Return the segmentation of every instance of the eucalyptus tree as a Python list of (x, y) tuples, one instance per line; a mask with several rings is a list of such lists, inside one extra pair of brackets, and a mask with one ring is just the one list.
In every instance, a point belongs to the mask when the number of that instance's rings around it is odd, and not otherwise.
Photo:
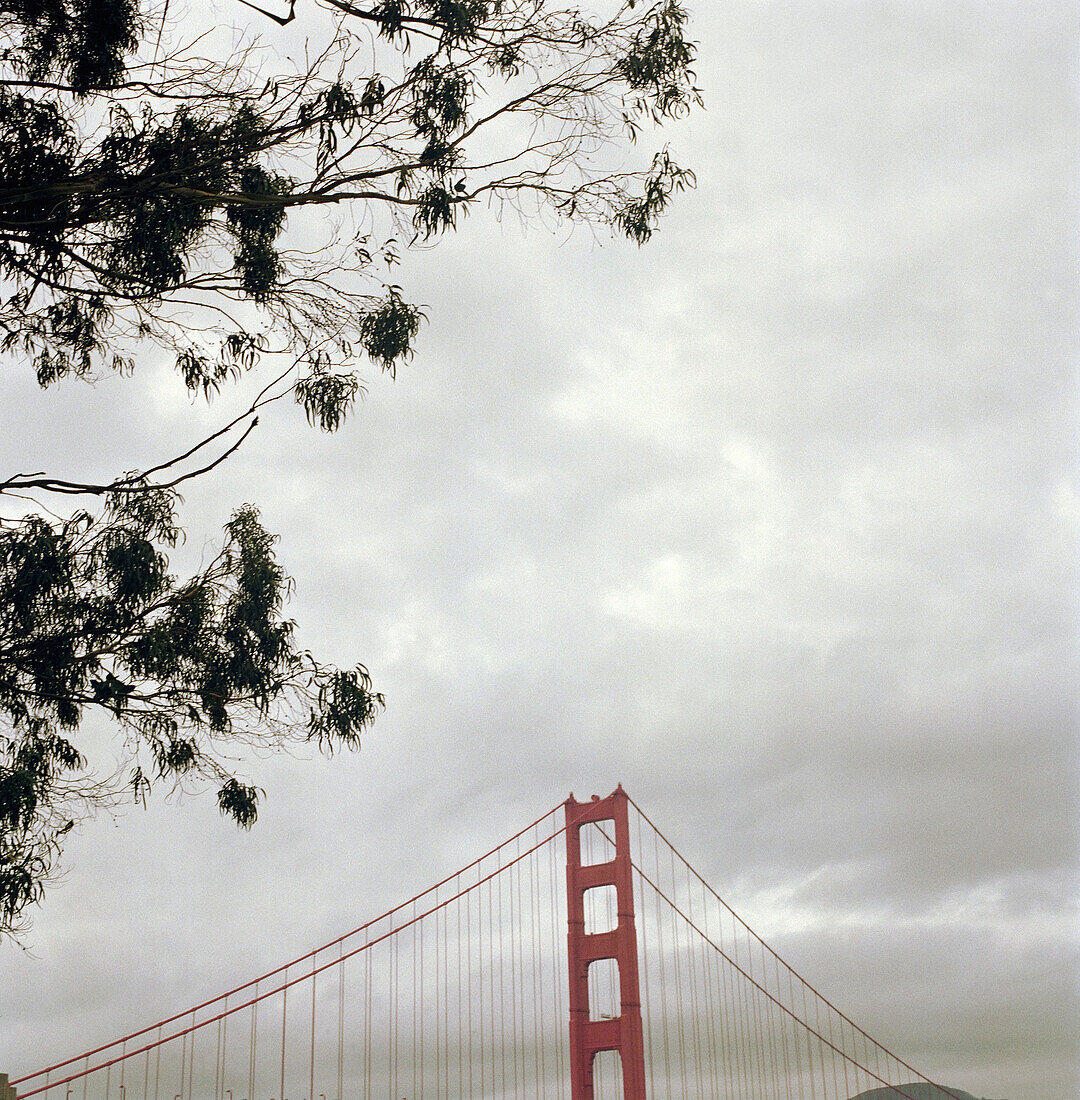
[[(167, 356), (191, 392), (208, 397), (245, 375), (261, 376), (246, 411), (143, 468), (98, 483), (54, 472), (12, 473), (0, 487), (0, 676), (0, 934), (15, 931), (47, 882), (67, 830), (94, 803), (145, 797), (152, 784), (211, 780), (222, 811), (246, 828), (255, 820), (260, 792), (234, 775), (232, 744), (310, 740), (325, 750), (355, 746), (382, 703), (363, 666), (341, 671), (300, 650), (282, 608), (290, 585), (253, 506), (236, 509), (214, 561), (184, 580), (169, 573), (168, 552), (179, 536), (177, 487), (214, 469), (241, 445), (275, 401), (296, 401), (317, 429), (335, 430), (359, 394), (365, 364), (393, 373), (410, 357), (424, 315), (389, 275), (400, 256), (507, 204), (527, 220), (543, 216), (602, 226), (644, 244), (673, 195), (694, 181), (665, 148), (645, 150), (644, 135), (699, 103), (685, 12), (676, 0), (615, 0), (593, 14), (542, 0), (289, 0), (220, 0), (214, 26), (194, 30), (177, 0), (0, 0), (0, 342), (8, 367), (32, 370), (41, 386), (135, 370), (147, 355)], [(117, 723), (120, 767), (110, 780), (91, 775), (77, 741), (80, 724), (94, 707)], [(281, 44), (306, 41), (303, 65), (288, 60)]]

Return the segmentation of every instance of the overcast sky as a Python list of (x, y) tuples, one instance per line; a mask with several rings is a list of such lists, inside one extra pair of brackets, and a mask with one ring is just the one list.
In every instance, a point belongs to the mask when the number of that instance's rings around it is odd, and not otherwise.
[[(68, 876), (37, 911), (27, 950), (0, 948), (0, 1069), (17, 1074), (212, 994), (354, 926), (466, 861), (567, 796), (606, 793), (619, 781), (743, 917), (854, 1020), (931, 1077), (982, 1097), (1053, 1100), (1080, 1094), (1077, 662), (1078, 42), (1074, 3), (991, 0), (868, 0), (864, 2), (699, 0), (693, 7), (707, 107), (669, 137), (699, 180), (647, 248), (472, 214), (457, 236), (405, 262), (397, 278), (429, 313), (416, 358), (392, 380), (371, 374), (367, 399), (335, 437), (311, 432), (298, 412), (279, 408), (229, 463), (186, 493), (190, 560), (213, 542), (235, 504), (257, 502), (297, 586), (291, 607), (305, 645), (330, 661), (367, 663), (388, 707), (356, 757), (250, 761), (245, 773), (269, 792), (257, 828), (244, 835), (219, 817), (212, 796), (164, 803), (81, 826), (67, 847)], [(4, 365), (0, 414), (2, 469), (107, 474), (160, 460), (216, 418), (155, 372), (38, 394), (27, 369)]]

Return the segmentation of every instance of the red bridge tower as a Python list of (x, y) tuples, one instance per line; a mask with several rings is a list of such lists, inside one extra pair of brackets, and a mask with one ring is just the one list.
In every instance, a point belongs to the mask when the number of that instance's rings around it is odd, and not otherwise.
[[(611, 795), (580, 804), (571, 795), (564, 805), (566, 822), (569, 974), (571, 1100), (593, 1100), (594, 1058), (599, 1051), (617, 1050), (622, 1064), (624, 1100), (646, 1100), (643, 1041), (629, 835), (627, 797), (620, 784)], [(588, 973), (591, 962), (614, 958), (618, 969), (620, 1001), (619, 1015), (612, 1019), (590, 1020)], [(585, 933), (585, 891), (602, 886), (616, 887), (617, 925), (612, 931)], [(582, 865), (580, 828), (590, 822), (598, 822), (609, 837), (614, 834), (615, 856), (609, 862)]]

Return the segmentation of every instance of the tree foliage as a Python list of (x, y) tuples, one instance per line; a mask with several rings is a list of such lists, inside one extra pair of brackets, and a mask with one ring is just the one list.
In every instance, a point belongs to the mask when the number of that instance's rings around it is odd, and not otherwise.
[(167, 491), (138, 492), (139, 485), (109, 495), (101, 517), (79, 511), (61, 524), (31, 515), (0, 537), (0, 711), (10, 730), (0, 771), (0, 897), (9, 923), (27, 903), (40, 897), (50, 860), (79, 807), (116, 796), (116, 786), (70, 782), (86, 763), (71, 738), (90, 706), (107, 710), (128, 736), (127, 767), (121, 781), (131, 798), (142, 799), (155, 782), (200, 777), (217, 780), (219, 808), (245, 828), (255, 820), (259, 792), (230, 775), (217, 755), (228, 744), (252, 737), (263, 745), (286, 741), (298, 731), (321, 745), (355, 747), (381, 702), (362, 667), (346, 672), (321, 667), (293, 644), (293, 624), (281, 615), (289, 580), (272, 554), (273, 542), (251, 507), (240, 508), (226, 526), (223, 547), (211, 563), (182, 583), (169, 573), (163, 547), (175, 543), (174, 495)]
[[(540, 0), (304, 0), (280, 11), (236, 0), (227, 45), (212, 26), (184, 41), (184, 20), (168, 6), (128, 0), (0, 0), (0, 346), (8, 359), (27, 363), (42, 386), (132, 369), (149, 352), (168, 355), (191, 393), (210, 399), (223, 385), (261, 369), (267, 377), (247, 411), (153, 467), (97, 484), (41, 472), (0, 480), (0, 498), (20, 499), (20, 511), (0, 519), (0, 934), (11, 929), (41, 892), (70, 823), (93, 801), (144, 796), (152, 784), (201, 776), (217, 782), (219, 808), (245, 827), (255, 819), (258, 794), (225, 765), (227, 746), (238, 739), (273, 743), (302, 737), (326, 749), (355, 745), (380, 704), (362, 665), (348, 672), (326, 667), (298, 649), (282, 607), (289, 585), (254, 508), (236, 510), (215, 561), (184, 581), (169, 573), (168, 552), (178, 537), (176, 486), (215, 467), (245, 441), (266, 405), (289, 398), (322, 430), (336, 430), (360, 392), (364, 363), (392, 373), (411, 356), (424, 314), (388, 276), (403, 251), (436, 241), (480, 206), (603, 226), (643, 244), (673, 195), (694, 181), (666, 149), (640, 154), (633, 148), (645, 126), (678, 117), (699, 101), (684, 11), (677, 0), (613, 0), (605, 14), (591, 14)], [(89, 707), (107, 712), (123, 731), (123, 770), (114, 781), (92, 782), (74, 737)], [(100, 509), (57, 516), (40, 505), (43, 495), (98, 498)], [(309, 43), (300, 67), (284, 59), (285, 36)]]

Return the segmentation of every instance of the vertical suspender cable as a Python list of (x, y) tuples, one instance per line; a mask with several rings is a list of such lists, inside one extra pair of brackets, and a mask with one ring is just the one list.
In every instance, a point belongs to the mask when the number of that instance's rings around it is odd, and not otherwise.
[(442, 911), (443, 921), (443, 933), (442, 956), (443, 966), (441, 979), (443, 991), (443, 1038), (445, 1050), (444, 1061), (444, 1095), (446, 1100), (451, 1099), (452, 1051), (450, 1036), (450, 950), (450, 909), (445, 907)]
[[(513, 1087), (515, 1096), (521, 1096), (523, 1091), (518, 1086), (523, 1077), (520, 1061), (523, 1045), (519, 1040), (521, 1020), (518, 1008), (521, 976), (519, 961), (519, 922), (520, 906), (517, 894), (519, 866), (516, 862), (509, 870), (508, 889), (510, 909), (510, 937), (512, 1036), (513, 1062)], [(519, 845), (515, 844), (515, 858), (519, 853)]]
[[(844, 1093), (845, 1097), (853, 1095), (850, 1088), (848, 1065), (848, 1057), (841, 1057), (844, 1081)], [(839, 1045), (842, 1050), (846, 1052), (844, 1033), (844, 1021), (841, 1017), (839, 1021), (840, 1033), (840, 1041)]]
[[(280, 1072), (280, 1090), (278, 1100), (287, 1100), (285, 1094), (286, 1037), (287, 1001), (288, 985), (284, 984), (282, 990), (282, 1018), (281, 1041)], [(288, 976), (287, 969), (285, 975), (286, 983)]]
[[(755, 989), (754, 994), (756, 1028), (758, 1028), (762, 1082), (763, 1093), (767, 1100), (779, 1100), (775, 1093), (776, 1083), (775, 1076), (772, 1072), (772, 1049), (768, 997), (763, 998), (761, 989)], [(749, 945), (750, 971), (753, 978), (756, 974), (756, 964), (753, 942)], [(759, 985), (764, 986), (768, 978), (762, 975)]]
[(518, 873), (518, 921), (519, 976), (518, 981), (520, 993), (519, 1001), (521, 1048), (521, 1100), (528, 1100), (528, 1069), (527, 1000), (526, 996), (528, 979), (526, 960), (526, 925), (527, 901), (525, 891), (524, 868), (523, 864), (518, 864), (516, 869)]
[(545, 1067), (550, 1059), (558, 1100), (564, 1097), (560, 1056), (562, 1044), (559, 1038), (563, 1030), (563, 1019), (560, 1007), (559, 992), (563, 983), (559, 965), (560, 955), (556, 930), (557, 920), (557, 902), (556, 881), (554, 871), (555, 845), (553, 841), (547, 845), (548, 867), (546, 903), (548, 910), (548, 952), (551, 962), (550, 1000), (545, 1009), (545, 1038), (549, 1033), (555, 1042), (545, 1045)]
[[(412, 1094), (413, 1098), (418, 1095), (418, 1015), (420, 1011), (420, 1003), (418, 999), (418, 967), (419, 933), (418, 926), (414, 923), (411, 928), (412, 944), (412, 997), (411, 1028)], [(415, 900), (412, 907), (412, 917), (415, 921), (417, 909)]]
[(193, 1092), (194, 1064), (194, 1054), (196, 1034), (194, 1029), (195, 1021), (195, 1013), (193, 1009), (192, 1014), (192, 1022), (191, 1041), (189, 1045), (189, 1062), (188, 1085), (188, 1100), (192, 1100)]
[[(559, 1078), (565, 1082), (566, 1092), (571, 1092), (569, 1081), (569, 1045), (563, 1047), (560, 1043), (560, 1054), (562, 1070)], [(569, 1012), (569, 992), (562, 981), (559, 981), (559, 990), (560, 1024), (566, 1019)], [(556, 887), (561, 900), (564, 889), (561, 879), (557, 877)], [(562, 838), (563, 854), (565, 864), (567, 840), (565, 834)], [(567, 942), (564, 934), (560, 938), (560, 945), (565, 947)]]
[[(730, 1082), (727, 1071), (724, 1010), (722, 999), (721, 979), (724, 960), (715, 950), (709, 957), (709, 973), (711, 1010), (714, 1023), (713, 1038), (714, 1048), (715, 1100), (731, 1100), (730, 1089)], [(710, 930), (710, 937), (716, 939), (722, 932), (722, 913), (717, 912), (718, 929), (715, 933)]]
[[(465, 899), (466, 908), (467, 1010), (466, 1020), (467, 1034), (468, 1068), (467, 1080), (468, 1084), (468, 1096), (474, 1099), (473, 1066), (473, 975), (472, 952), (473, 941), (472, 930), (472, 894), (468, 894)], [(477, 893), (477, 902), (479, 907), (480, 897)]]
[(503, 920), (503, 889), (505, 882), (501, 879), (495, 879), (498, 886), (498, 917), (499, 939), (498, 968), (499, 992), (499, 1060), (502, 1073), (503, 1096), (507, 1096), (506, 1085), (506, 980), (504, 968), (504, 959), (506, 955), (506, 943), (503, 937), (503, 931), (506, 926)]
[[(822, 1032), (820, 1021), (820, 999), (815, 992), (814, 998), (815, 1016), (814, 1031), (818, 1044), (822, 1075), (822, 1087), (824, 1096), (828, 1096), (828, 1088), (826, 1078), (825, 1062), (827, 1055), (825, 1044), (821, 1042)], [(836, 1095), (835, 1084), (835, 1063), (832, 1063), (834, 1074), (834, 1096)]]
[(398, 966), (399, 962), (399, 935), (395, 934), (390, 940), (391, 980), (392, 997), (391, 1016), (392, 1035), (391, 1052), (391, 1080), (392, 1095), (397, 1098), (399, 1090), (399, 1071), (398, 1058), (400, 1029), (399, 1022), (400, 978)]
[[(807, 1027), (807, 1041), (808, 1057), (812, 1090), (812, 1096), (816, 1097), (817, 1088), (816, 1069), (814, 1062), (814, 1055), (813, 1032)], [(808, 1022), (808, 1009), (806, 1003), (806, 986), (803, 982), (803, 1012), (802, 1019)], [(824, 1068), (822, 1062), (821, 1089), (822, 1100), (827, 1100), (827, 1091), (825, 1087)]]
[(495, 1026), (495, 999), (496, 995), (494, 957), (494, 922), (493, 917), (494, 903), (492, 895), (498, 880), (489, 884), (486, 891), (487, 907), (487, 960), (486, 971), (488, 978), (488, 1009), (489, 1031), (491, 1052), (489, 1057), (483, 1065), (491, 1067), (491, 1089), (493, 1100), (496, 1094), (496, 1059)]
[[(708, 952), (704, 941), (699, 941), (699, 947), (701, 954), (701, 970), (703, 977), (705, 1012), (703, 1023), (705, 1034), (707, 1070), (706, 1075), (709, 1086), (709, 1100), (718, 1100), (717, 1092), (718, 1086), (719, 1068), (717, 1064), (717, 1049), (716, 1026), (717, 1011), (714, 1001), (715, 995), (714, 990), (712, 960)], [(710, 932), (708, 920), (711, 910), (706, 899), (702, 898), (705, 907), (706, 933)]]
[(434, 933), (435, 947), (434, 970), (435, 1006), (435, 1049), (436, 1053), (435, 1068), (436, 1100), (442, 1100), (442, 1023), (443, 1015), (440, 1001), (442, 993), (441, 971), (442, 945), (440, 934), (440, 921), (443, 911), (438, 909), (434, 915)]
[[(748, 993), (753, 1008), (755, 1033), (756, 1037), (757, 1068), (760, 1083), (759, 1087), (761, 1095), (767, 1100), (769, 1096), (768, 1087), (768, 1072), (766, 1048), (766, 1035), (762, 1019), (762, 1007), (761, 998), (758, 988), (752, 988)], [(753, 979), (754, 967), (753, 943), (748, 945), (748, 972)]]
[[(370, 949), (365, 952), (365, 972), (363, 1005), (364, 1009), (363, 1024), (364, 1046), (364, 1067), (363, 1072), (365, 1093), (365, 1100), (371, 1100), (372, 1065), (371, 1050), (371, 990), (373, 975), (373, 954)], [(365, 932), (365, 944), (370, 943), (370, 932)]]
[[(744, 1057), (741, 1010), (741, 992), (738, 985), (740, 978), (732, 964), (725, 960), (724, 970), (725, 992), (730, 1004), (730, 1012), (729, 1019), (733, 1022), (729, 1034), (729, 1044), (736, 1069), (739, 1100), (746, 1100), (750, 1083), (746, 1068)], [(732, 921), (731, 938), (728, 948), (731, 958), (737, 950), (737, 930)]]
[(154, 1096), (155, 1100), (159, 1100), (160, 1076), (161, 1048), (161, 1039), (162, 1029), (160, 1025), (157, 1030), (157, 1042), (155, 1052), (155, 1083)]
[[(684, 999), (682, 989), (682, 970), (680, 962), (681, 948), (679, 934), (679, 920), (673, 920), (673, 927), (675, 992), (678, 1009), (677, 1020), (678, 1028), (680, 1077), (683, 1097), (686, 1098), (687, 1090), (687, 1057), (684, 1020)], [(672, 849), (671, 862), (671, 868), (673, 892), (676, 880), (674, 854)]]
[(343, 953), (343, 944), (339, 940), (338, 949), (339, 958), (338, 973), (338, 1011), (336, 1096), (334, 1100), (344, 1100), (343, 1089), (344, 1017), (344, 960), (340, 958)]
[[(834, 1088), (834, 1094), (840, 1096), (840, 1076), (842, 1072), (846, 1077), (846, 1058), (832, 1050), (829, 1055), (833, 1070)], [(826, 1008), (826, 1019), (828, 1023), (828, 1029), (829, 1041), (842, 1050), (843, 1037), (841, 1024), (841, 1034), (838, 1042), (834, 1039), (833, 1024), (833, 1014)]]
[[(724, 1090), (725, 1100), (735, 1100), (740, 1085), (733, 1080), (735, 1059), (731, 1033), (731, 1017), (728, 1010), (728, 966), (726, 958), (721, 954), (715, 959), (719, 1000), (718, 1017), (720, 1036), (720, 1053), (724, 1082)], [(719, 942), (723, 951), (723, 911), (718, 914), (719, 928)]]
[[(465, 1078), (463, 1062), (466, 1044), (462, 1041), (463, 1001), (462, 959), (461, 920), (462, 905), (466, 899), (462, 899), (455, 903), (456, 933), (457, 988), (458, 1052), (458, 1092), (459, 1100), (464, 1100), (464, 1082)], [(460, 879), (455, 879), (455, 892), (460, 892)]]
[[(487, 1081), (485, 1069), (487, 1062), (485, 1023), (485, 995), (484, 976), (485, 972), (484, 959), (484, 930), (483, 909), (484, 901), (487, 891), (477, 889), (476, 941), (476, 965), (477, 969), (476, 982), (477, 1014), (476, 1025), (478, 1048), (478, 1084), (480, 1100), (485, 1099)], [(477, 878), (479, 883), (482, 872), (478, 867)], [(470, 1023), (470, 1040), (472, 1035), (472, 1027)], [(476, 1092), (471, 1091), (471, 1096), (477, 1096)], [(470, 1072), (473, 1063), (470, 1059)]]
[[(755, 1100), (761, 1100), (757, 1079), (756, 1051), (754, 1044), (754, 1031), (751, 1024), (752, 990), (747, 988), (748, 982), (741, 972), (733, 975), (737, 996), (741, 1040), (740, 1047), (743, 1059), (743, 1071), (747, 1084), (747, 1094)], [(733, 943), (733, 957), (736, 967), (740, 966), (738, 930), (736, 928)], [(741, 965), (745, 969), (746, 963), (742, 960)]]
[[(700, 1047), (701, 1081), (701, 1094), (704, 1100), (714, 1100), (715, 1071), (712, 1065), (713, 1049), (711, 1023), (710, 993), (711, 989), (708, 961), (704, 948), (705, 943), (700, 934), (693, 942), (697, 957), (695, 982), (698, 990), (698, 1009), (696, 1014)], [(708, 902), (702, 897), (700, 915), (695, 918), (695, 925), (707, 934), (709, 911)], [(694, 891), (694, 882), (688, 879), (689, 890), (692, 898)]]
[[(687, 966), (690, 971), (691, 1034), (694, 1038), (694, 1065), (697, 1100), (704, 1100), (702, 1093), (703, 1084), (701, 1018), (698, 1013), (701, 1009), (697, 995), (697, 972), (694, 963), (694, 943), (690, 928), (686, 929), (686, 942)], [(693, 883), (688, 875), (684, 873), (686, 884), (686, 912), (695, 926), (698, 922), (694, 913), (694, 896)]]
[[(426, 1005), (425, 988), (425, 965), (424, 938), (427, 927), (426, 922), (421, 922), (419, 933), (418, 964), (419, 972), (419, 997), (416, 1008), (419, 1018), (418, 1024), (419, 1038), (419, 1054), (422, 1067), (427, 1064), (424, 1058)], [(423, 1085), (421, 1084), (421, 1097), (423, 1090)], [(422, 1073), (421, 1082), (425, 1079)]]
[[(644, 1003), (644, 1044), (647, 1055), (647, 1066), (650, 1095), (656, 1097), (654, 1061), (652, 1037), (651, 999), (649, 995), (649, 959), (647, 929), (648, 920), (644, 902), (644, 885), (639, 874), (636, 879), (637, 887), (636, 901), (640, 901), (640, 906), (635, 905), (636, 910), (641, 912), (642, 916), (640, 927), (641, 937), (641, 973), (642, 999)], [(642, 842), (642, 817), (636, 812), (635, 820), (638, 857), (643, 861), (644, 857)]]
[[(538, 932), (540, 943), (541, 969), (541, 1015), (540, 1028), (544, 1078), (543, 1095), (554, 1099), (558, 1091), (558, 1082), (556, 1066), (556, 1046), (552, 1040), (558, 1035), (558, 1031), (551, 1028), (552, 1021), (558, 1020), (555, 1008), (555, 996), (557, 987), (560, 982), (555, 941), (551, 936), (552, 920), (555, 904), (549, 870), (553, 845), (549, 843), (543, 855), (547, 862), (545, 867), (539, 861), (543, 856), (538, 852), (537, 876), (539, 901)], [(549, 964), (551, 969), (550, 979), (545, 972)]]
[[(734, 1075), (736, 1087), (737, 1100), (744, 1100), (745, 1086), (741, 1055), (739, 1022), (736, 1011), (736, 999), (734, 985), (735, 978), (725, 957), (722, 961), (721, 975), (724, 987), (725, 1013), (727, 1040), (729, 1074)], [(724, 916), (721, 912), (721, 923)]]
[[(258, 985), (255, 986), (256, 999), (252, 1001), (249, 1064), (248, 1100), (255, 1100), (256, 1045), (257, 1039), (257, 1016), (259, 1002), (258, 997)], [(156, 1094), (154, 1100), (158, 1100)]]
[(875, 1073), (880, 1080), (881, 1076), (881, 1071), (879, 1055), (881, 1047), (876, 1043), (874, 1045), (874, 1053)]
[[(805, 1100), (804, 1079), (804, 1072), (802, 1068), (802, 1048), (798, 1027), (792, 1020), (792, 1044), (795, 1056), (795, 1068), (798, 1096), (798, 1100)], [(793, 973), (788, 967), (789, 1007), (794, 1012), (795, 1006)]]
[(835, 1066), (829, 1058), (829, 1053), (821, 1039), (823, 1034), (820, 1018), (820, 1001), (815, 994), (814, 1003), (815, 1012), (814, 1031), (819, 1050), (822, 1070), (822, 1084), (825, 1095), (829, 1096), (828, 1084), (826, 1076), (826, 1059), (828, 1059), (833, 1070), (833, 1088), (832, 1096), (836, 1097)]
[[(783, 1062), (785, 1100), (793, 1100), (791, 1092), (791, 1071), (787, 1033), (787, 1014), (780, 1014), (780, 1034)], [(777, 989), (777, 999), (782, 998), (781, 979), (778, 956), (773, 954), (773, 958)]]
[(537, 858), (535, 854), (529, 858), (529, 901), (531, 949), (533, 999), (533, 1031), (535, 1092), (536, 1100), (541, 1100), (541, 1050), (539, 1029), (540, 1017), (540, 985), (538, 944), (538, 902), (535, 879)]
[(316, 954), (312, 954), (311, 994), (311, 1017), (309, 1059), (309, 1089), (308, 1100), (316, 1100), (314, 1088), (315, 1041), (316, 1027)]
[[(491, 884), (487, 884), (478, 894), (476, 959), (478, 990), (478, 1024), (479, 1050), (477, 1072), (479, 1083), (479, 1098), (483, 1100), (487, 1097), (489, 1081), (488, 1067), (492, 1064), (494, 1056), (494, 1037), (491, 1012), (492, 1008), (493, 984), (491, 970), (490, 937)], [(483, 873), (478, 869), (478, 880)]]
[[(770, 1066), (776, 1100), (785, 1100), (781, 1096), (781, 1088), (782, 1084), (780, 1070), (779, 1039), (775, 1022), (776, 1003), (770, 999), (765, 1004), (766, 1025), (768, 1030), (770, 1061)], [(769, 978), (768, 957), (762, 943), (762, 985), (767, 988)]]
[[(396, 1013), (396, 1001), (394, 957), (396, 938), (392, 935), (386, 943), (386, 960), (388, 979), (387, 1027), (386, 1062), (385, 1070), (388, 1093), (391, 1097), (396, 1097), (394, 1050), (396, 1039), (395, 1019)], [(393, 923), (392, 917), (390, 923), (392, 929)]]
[(764, 1067), (759, 1014), (760, 1005), (757, 996), (757, 991), (752, 984), (753, 962), (752, 945), (748, 944), (747, 951), (749, 958), (744, 959), (743, 963), (749, 976), (742, 983), (746, 993), (747, 1030), (752, 1068), (752, 1078), (755, 1083), (754, 1094), (762, 1100), (767, 1100), (765, 1093)]
[[(221, 1021), (222, 1029), (222, 1065), (221, 1092), (219, 1096), (219, 1100), (223, 1100), (225, 1092), (225, 1088), (228, 1042), (228, 1024), (230, 1016), (226, 1015)], [(228, 995), (225, 996), (223, 1008), (228, 1009)]]
[[(663, 1042), (665, 1071), (664, 1076), (664, 1087), (666, 1094), (671, 1092), (670, 1068), (669, 1017), (665, 962), (666, 946), (662, 933), (662, 913), (660, 896), (658, 892), (655, 897), (656, 904), (658, 940), (658, 952), (660, 963), (660, 970)], [(654, 830), (654, 864), (659, 873), (658, 837)]]
[(222, 1078), (221, 1061), (222, 1023), (224, 1022), (219, 1018), (216, 1029), (217, 1033), (217, 1043), (215, 1056), (214, 1077), (214, 1100), (220, 1100), (221, 1076)]
[[(501, 897), (502, 881), (500, 877), (492, 881), (491, 889), (494, 893), (496, 901), (489, 900), (489, 910), (488, 914), (489, 924), (488, 934), (489, 950), (489, 968), (491, 979), (491, 1031), (492, 1053), (491, 1065), (492, 1075), (492, 1092), (493, 1098), (497, 1093), (497, 1068), (501, 1068), (501, 1062), (504, 1050), (501, 1025), (502, 993), (501, 975), (502, 971), (502, 952)], [(499, 930), (498, 950), (499, 968), (499, 984), (495, 980), (495, 958), (496, 942), (493, 925), (496, 902), (499, 910), (499, 921), (497, 926)], [(495, 1025), (496, 1009), (496, 1001), (498, 1001), (500, 1018), (499, 1043), (495, 1041), (496, 1029)], [(498, 1052), (500, 1067), (496, 1066), (496, 1052)]]

